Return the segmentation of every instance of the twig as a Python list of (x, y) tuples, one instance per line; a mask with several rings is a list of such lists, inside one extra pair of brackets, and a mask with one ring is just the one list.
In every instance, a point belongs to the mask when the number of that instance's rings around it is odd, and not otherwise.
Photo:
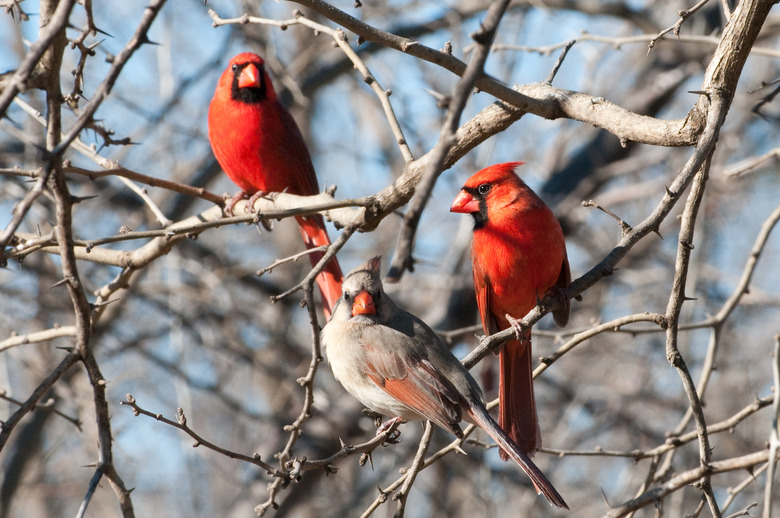
[[(0, 236), (0, 251), (4, 249), (35, 200), (43, 191), (43, 187), (48, 180), (55, 163), (91, 120), (96, 111), (109, 94), (117, 78), (126, 63), (139, 47), (148, 41), (147, 31), (166, 0), (153, 0), (147, 7), (139, 25), (130, 41), (114, 59), (112, 66), (103, 82), (98, 87), (83, 112), (74, 123), (66, 134), (60, 137), (59, 126), (57, 130), (57, 145), (48, 150), (46, 164), (35, 186), (16, 208), (11, 222)], [(67, 15), (76, 0), (68, 0), (59, 3), (53, 18), (47, 26), (47, 31), (33, 47), (37, 48), (39, 43), (45, 43), (45, 47), (40, 51), (43, 53), (56, 35), (52, 29), (61, 30), (67, 22)], [(0, 116), (4, 113), (18, 91), (18, 81), (15, 79), (0, 95)], [(28, 60), (35, 56), (36, 63), (40, 55), (36, 51), (30, 50), (14, 77), (25, 77), (24, 72)]]
[(647, 53), (648, 55), (655, 45), (657, 41), (670, 32), (674, 32), (675, 36), (679, 36), (680, 29), (686, 20), (707, 3), (710, 1), (708, 0), (700, 0), (698, 3), (689, 9), (678, 11), (678, 20), (671, 26), (663, 30), (649, 42)]
[(322, 245), (320, 246), (314, 247), (284, 258), (275, 260), (271, 265), (257, 270), (256, 275), (261, 276), (279, 266), (291, 262), (297, 262), (300, 258), (305, 257), (313, 253), (326, 251), (329, 248), (328, 245)]
[(476, 49), (460, 80), (454, 86), (448, 108), (446, 118), (442, 126), (437, 143), (429, 154), (426, 169), (416, 189), (416, 194), (409, 205), (404, 217), (395, 252), (385, 279), (387, 283), (398, 282), (405, 271), (414, 271), (413, 247), (420, 218), (432, 193), (436, 181), (444, 170), (445, 160), (450, 148), (457, 142), (456, 135), (462, 113), (478, 79), (484, 75), (484, 67), (499, 24), (508, 4), (508, 0), (492, 2), (479, 29), (472, 37), (476, 45)]
[[(602, 324), (594, 326), (572, 336), (567, 342), (562, 345), (553, 353), (542, 358), (539, 366), (534, 370), (533, 374), (534, 378), (538, 377), (542, 373), (557, 360), (580, 344), (593, 337), (607, 331), (617, 331), (628, 325), (640, 322), (651, 322), (657, 325), (659, 329), (665, 324), (664, 316), (658, 313), (641, 313), (624, 316)], [(478, 349), (482, 349), (483, 343), (481, 342), (464, 361), (467, 368), (471, 368), (475, 362), (474, 358), (484, 357)], [(492, 343), (486, 343), (487, 348), (492, 349)]]
[(325, 266), (341, 249), (355, 232), (355, 228), (346, 228), (333, 243), (329, 246), (327, 251), (320, 260), (311, 270), (304, 279), (294, 286), (282, 293), (271, 297), (271, 302), (276, 302), (308, 286), (311, 286), (319, 273), (323, 270)]
[(150, 209), (161, 226), (165, 227), (169, 226), (172, 222), (162, 211), (158, 205), (148, 196), (146, 189), (140, 188), (131, 181), (129, 179), (119, 176), (119, 181), (127, 186), (132, 191), (137, 194)]
[(414, 157), (409, 147), (400, 124), (396, 116), (389, 98), (392, 92), (384, 89), (370, 71), (364, 62), (349, 44), (345, 33), (340, 29), (334, 30), (305, 18), (300, 11), (296, 11), (296, 18), (302, 24), (331, 35), (336, 43), (363, 76), (363, 80), (371, 87), (379, 100), (383, 110), (405, 162), (411, 162)]
[(126, 394), (126, 401), (120, 401), (119, 404), (131, 407), (135, 416), (142, 415), (153, 418), (168, 425), (183, 431), (195, 440), (193, 447), (203, 446), (214, 451), (230, 458), (240, 460), (258, 466), (274, 477), (287, 478), (288, 474), (275, 468), (262, 460), (260, 456), (256, 453), (250, 456), (225, 449), (205, 439), (192, 429), (188, 424), (183, 409), (177, 408), (177, 421), (166, 418), (160, 413), (155, 414), (139, 406), (136, 400), (131, 394)]
[(49, 341), (61, 337), (74, 337), (76, 334), (76, 326), (63, 326), (21, 335), (14, 335), (0, 342), (0, 352), (21, 345)]
[(103, 470), (97, 469), (94, 473), (92, 479), (91, 479), (86, 493), (81, 503), (76, 515), (76, 518), (83, 518), (85, 515), (90, 501), (92, 497), (97, 489), (99, 483), (103, 475)]
[[(304, 377), (299, 378), (297, 382), (304, 390), (303, 402), (300, 413), (293, 423), (284, 427), (285, 431), (289, 432), (288, 440), (283, 449), (275, 455), (281, 466), (292, 468), (292, 476), (294, 480), (299, 477), (301, 463), (297, 461), (289, 462), (292, 458), (292, 450), (298, 439), (302, 435), (304, 423), (311, 417), (314, 400), (314, 382), (319, 366), (323, 359), (321, 352), (320, 331), (314, 298), (314, 276), (304, 285), (304, 300), (309, 317), (311, 333), (311, 357), (308, 371)], [(269, 506), (276, 507), (275, 498), (278, 491), (283, 485), (282, 480), (274, 480), (268, 487), (269, 498), (267, 502), (256, 507), (255, 512), (261, 516)]]
[(393, 495), (393, 499), (397, 501), (397, 509), (394, 516), (397, 518), (403, 518), (408, 495), (415, 480), (418, 474), (422, 468), (426, 453), (430, 445), (433, 431), (433, 426), (430, 421), (426, 421), (423, 434), (411, 466), (406, 470), (404, 482), (399, 492)]
[[(591, 450), (571, 450), (542, 447), (539, 451), (559, 456), (598, 456), (631, 458), (635, 460), (650, 458), (656, 458), (663, 454), (677, 449), (681, 446), (696, 440), (698, 436), (696, 430), (677, 436), (669, 436), (664, 443), (647, 450), (633, 450), (629, 451), (605, 450), (599, 446)], [(775, 400), (773, 395), (756, 400), (726, 419), (708, 426), (708, 433), (711, 435), (725, 432), (730, 433), (742, 422), (762, 409), (772, 405)]]
[(582, 202), (582, 207), (592, 207), (596, 208), (601, 211), (610, 216), (617, 221), (621, 229), (623, 235), (631, 231), (631, 226), (622, 219), (612, 212), (594, 201), (595, 200), (588, 200)]
[(770, 151), (758, 157), (753, 157), (743, 160), (732, 165), (722, 174), (727, 177), (735, 177), (753, 171), (767, 161), (780, 158), (780, 148), (775, 148)]
[(715, 475), (735, 471), (751, 469), (755, 466), (765, 463), (769, 460), (769, 452), (765, 450), (721, 461), (713, 461), (708, 467), (700, 466), (678, 474), (662, 485), (652, 489), (633, 499), (611, 509), (605, 514), (606, 518), (619, 518), (653, 503), (660, 501), (668, 495), (701, 479), (705, 476)]
[[(725, 500), (722, 507), (724, 512), (728, 509), (738, 495), (748, 487), (756, 483), (757, 479), (768, 467), (768, 463), (767, 463), (749, 472), (748, 476), (739, 484), (736, 486), (727, 488), (728, 496)], [(736, 516), (749, 516), (749, 513), (739, 514), (739, 512), (728, 516), (730, 518)], [(758, 502), (752, 502), (747, 509), (758, 506)]]
[[(690, 121), (685, 118), (672, 121), (665, 121), (636, 114), (603, 100), (599, 105), (598, 116), (594, 117), (593, 96), (585, 93), (562, 90), (540, 83), (519, 86), (514, 89), (484, 74), (475, 84), (478, 89), (497, 98), (523, 113), (531, 113), (549, 119), (564, 117), (601, 127), (625, 140), (653, 144), (677, 146), (693, 144), (702, 128), (691, 125), (700, 121)], [(436, 50), (413, 40), (377, 29), (353, 17), (322, 0), (295, 0), (298, 4), (306, 6), (360, 36), (363, 40), (394, 49), (439, 66), (461, 77), (466, 69), (466, 64), (444, 51)], [(730, 60), (739, 59), (735, 54)]]
[[(189, 185), (162, 179), (142, 174), (123, 167), (115, 161), (105, 158), (90, 146), (84, 143), (80, 138), (76, 138), (70, 147), (105, 169), (101, 171), (93, 171), (72, 165), (64, 167), (66, 173), (80, 174), (93, 180), (109, 176), (118, 176), (154, 187), (162, 188), (190, 196), (197, 197), (221, 206), (224, 205), (224, 199), (220, 196), (210, 193), (203, 188), (193, 187)], [(17, 97), (13, 101), (45, 129), (46, 122), (39, 112), (23, 100)]]
[[(610, 45), (619, 51), (624, 45), (643, 44), (649, 44), (657, 35), (645, 34), (619, 37), (594, 34), (583, 32), (576, 37), (576, 42), (592, 42)], [(519, 51), (539, 54), (546, 56), (550, 55), (557, 50), (564, 48), (572, 41), (567, 40), (554, 44), (536, 47), (523, 45), (499, 43), (493, 45), (493, 52)], [(713, 47), (717, 46), (720, 42), (720, 37), (700, 35), (677, 35), (676, 43), (707, 45)], [(780, 57), (780, 50), (768, 47), (753, 46), (751, 50), (751, 55), (757, 55), (774, 58)], [(655, 43), (671, 42), (666, 39), (661, 39)]]
[[(44, 402), (35, 403), (34, 410), (48, 410), (70, 422), (80, 431), (82, 431), (82, 423), (78, 417), (72, 417), (54, 407), (55, 402), (52, 398)], [(5, 389), (0, 389), (0, 399), (10, 402), (18, 406), (22, 406), (24, 403), (12, 397), (8, 396)]]
[[(163, 239), (167, 242), (172, 242), (185, 237), (194, 237), (206, 230), (234, 224), (250, 223), (257, 219), (280, 219), (300, 215), (305, 215), (348, 207), (361, 207), (365, 201), (358, 199), (317, 203), (321, 199), (332, 199), (326, 194), (308, 197), (285, 195), (275, 197), (276, 201), (264, 204), (269, 209), (253, 214), (248, 214), (226, 218), (222, 217), (222, 209), (217, 207), (207, 210), (200, 214), (172, 224), (168, 228), (154, 230), (134, 231), (123, 229), (117, 235), (91, 240), (74, 240), (77, 258), (117, 266), (123, 266), (129, 262), (131, 256), (142, 250), (128, 251), (114, 250), (100, 247), (104, 245), (119, 242), (143, 239)], [(26, 233), (16, 233), (17, 243), (11, 248), (0, 252), (0, 258), (22, 257), (39, 250), (51, 253), (59, 253), (53, 247), (57, 241), (52, 233), (40, 236)]]
[(767, 473), (764, 491), (763, 509), (762, 518), (771, 518), (772, 514), (773, 491), (777, 456), (778, 450), (780, 446), (780, 435), (778, 431), (778, 423), (780, 416), (780, 335), (775, 335), (775, 340), (773, 353), (774, 359), (772, 363), (772, 369), (775, 393), (776, 397), (773, 406), (773, 411), (771, 428), (769, 436), (769, 457)]
[[(10, 104), (17, 94), (31, 86), (27, 81), (34, 73), (41, 58), (68, 23), (71, 11), (77, 0), (66, 0), (59, 3), (44, 29), (40, 32), (38, 40), (30, 46), (29, 50), (11, 78), (5, 82), (0, 98), (0, 119), (4, 116)], [(36, 87), (40, 87), (40, 79), (34, 81)]]
[(335, 466), (336, 462), (348, 457), (360, 454), (361, 456), (369, 454), (379, 447), (386, 444), (388, 440), (398, 428), (399, 423), (395, 422), (382, 433), (373, 437), (366, 442), (355, 445), (347, 445), (342, 442), (342, 446), (340, 450), (334, 454), (326, 458), (313, 460), (305, 459), (299, 459), (296, 472), (301, 473), (315, 469), (323, 469), (330, 473), (335, 473), (337, 470)]
[(544, 84), (551, 85), (553, 81), (564, 61), (569, 51), (573, 46), (576, 42), (576, 40), (572, 40), (565, 44), (562, 51), (552, 69), (544, 81)]
[(34, 179), (38, 178), (41, 172), (41, 168), (35, 169), (22, 169), (17, 166), (12, 168), (0, 168), (0, 175), (4, 176), (17, 177), (24, 177)]
[[(380, 494), (361, 515), (361, 518), (368, 518), (381, 505), (386, 502), (388, 494), (392, 493), (401, 487), (406, 480), (407, 475), (405, 473), (384, 489), (380, 490)], [(425, 459), (418, 471), (421, 471), (445, 456), (453, 452), (462, 452), (461, 445), (463, 440), (457, 439)], [(463, 429), (464, 440), (472, 434), (478, 428), (474, 425), (470, 425)]]
[(2, 451), (6, 445), (12, 431), (27, 414), (35, 409), (41, 399), (61, 377), (68, 369), (78, 362), (79, 358), (76, 353), (70, 351), (61, 361), (58, 365), (33, 391), (30, 395), (11, 416), (4, 420), (0, 429), (0, 451)]
[[(708, 468), (711, 460), (711, 452), (705, 419), (699, 394), (688, 368), (678, 347), (678, 324), (683, 302), (687, 299), (685, 291), (696, 218), (703, 196), (709, 172), (710, 160), (719, 131), (725, 117), (724, 102), (718, 94), (713, 93), (711, 97), (712, 105), (708, 119), (708, 131), (704, 136), (713, 143), (712, 147), (706, 146), (703, 140), (696, 152), (702, 152), (706, 157), (694, 179), (682, 218), (672, 291), (666, 310), (666, 356), (668, 361), (678, 372), (692, 412), (696, 422), (699, 439), (699, 455), (700, 465), (704, 468)], [(712, 514), (716, 518), (722, 516), (712, 489), (709, 475), (705, 472), (700, 482), (700, 486), (706, 497)]]

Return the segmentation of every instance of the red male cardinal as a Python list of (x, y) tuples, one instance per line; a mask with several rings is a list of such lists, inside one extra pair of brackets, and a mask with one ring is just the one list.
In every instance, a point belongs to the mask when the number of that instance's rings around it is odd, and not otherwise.
[[(450, 211), (471, 214), (475, 221), (472, 249), (473, 277), (477, 300), (484, 331), (489, 335), (512, 326), (520, 338), (504, 344), (499, 353), (500, 372), (499, 381), (499, 424), (527, 455), (532, 455), (541, 442), (533, 391), (531, 337), (530, 328), (525, 328), (515, 319), (521, 319), (550, 291), (567, 287), (571, 280), (565, 244), (560, 224), (549, 208), (516, 174), (515, 170), (522, 162), (496, 164), (481, 170), (468, 179), (451, 207)], [(569, 315), (569, 301), (553, 313), (555, 322), (560, 326), (566, 325)]]
[(568, 509), (566, 503), (547, 478), (522, 450), (491, 417), (485, 407), (481, 390), (471, 375), (424, 322), (396, 305), (384, 292), (379, 274), (380, 258), (376, 257), (349, 273), (342, 284), (343, 295), (336, 305), (331, 319), (322, 331), (322, 339), (334, 374), (347, 391), (369, 408), (381, 414), (403, 420), (429, 420), (460, 438), (464, 436), (459, 424), (462, 419), (475, 423), (488, 433), (531, 479), (538, 493), (543, 494), (552, 505)]
[[(224, 171), (241, 190), (228, 201), (225, 209), (230, 215), (236, 202), (251, 195), (249, 208), (256, 198), (270, 192), (286, 192), (297, 195), (313, 195), (319, 192), (315, 171), (306, 145), (299, 129), (290, 113), (278, 100), (262, 58), (254, 53), (243, 53), (233, 57), (220, 78), (210, 105), (208, 117), (209, 137), (214, 154)], [(316, 279), (322, 293), (325, 316), (329, 317), (334, 303), (340, 297), (342, 274), (338, 262), (334, 257)], [(331, 244), (321, 215), (295, 217), (306, 247), (311, 248)], [(322, 252), (309, 254), (312, 265), (316, 265), (322, 257)]]

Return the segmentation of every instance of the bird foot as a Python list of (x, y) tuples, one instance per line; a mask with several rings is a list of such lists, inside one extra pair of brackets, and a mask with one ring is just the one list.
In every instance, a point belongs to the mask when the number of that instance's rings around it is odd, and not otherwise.
[[(396, 417), (382, 423), (377, 429), (376, 436), (380, 435), (384, 433), (394, 425), (399, 424), (406, 422), (402, 417)], [(385, 442), (388, 444), (396, 444), (400, 442), (400, 437), (401, 433), (400, 430), (396, 429), (388, 436)]]
[(244, 211), (250, 213), (254, 212), (254, 204), (256, 200), (267, 195), (267, 193), (263, 191), (257, 191), (249, 197), (247, 204)]
[(512, 328), (515, 332), (517, 340), (525, 340), (527, 335), (527, 331), (531, 328), (523, 319), (516, 319), (509, 314), (505, 314), (505, 317), (509, 323)]
[(224, 211), (227, 216), (234, 216), (234, 208), (237, 203), (242, 200), (250, 197), (250, 193), (242, 190), (236, 193), (230, 198), (226, 201)]

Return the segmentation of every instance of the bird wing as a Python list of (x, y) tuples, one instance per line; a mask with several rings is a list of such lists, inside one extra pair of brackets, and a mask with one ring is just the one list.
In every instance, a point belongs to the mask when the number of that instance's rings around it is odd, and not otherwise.
[(290, 193), (298, 195), (314, 195), (319, 193), (320, 189), (309, 151), (299, 128), (290, 112), (279, 105), (278, 114), (281, 120), (281, 126), (285, 128), (283, 147), (287, 157), (285, 174), (286, 174)]
[(473, 261), (473, 278), (475, 289), (477, 303), (484, 332), (488, 335), (492, 335), (500, 330), (494, 315), (492, 314), (490, 304), (491, 282), (480, 261), (475, 257)]
[(428, 359), (405, 353), (403, 341), (415, 339), (382, 325), (369, 332), (364, 334), (362, 347), (365, 353), (366, 374), (376, 385), (417, 414), (460, 436), (462, 433), (458, 424), (461, 419), (461, 396), (452, 384)]
[[(551, 289), (554, 290), (565, 290), (571, 282), (571, 274), (567, 255), (564, 247), (564, 256), (559, 276), (556, 282)], [(553, 312), (553, 317), (555, 322), (558, 326), (563, 327), (568, 323), (570, 312), (570, 301), (568, 298), (564, 298), (565, 302), (561, 308)]]

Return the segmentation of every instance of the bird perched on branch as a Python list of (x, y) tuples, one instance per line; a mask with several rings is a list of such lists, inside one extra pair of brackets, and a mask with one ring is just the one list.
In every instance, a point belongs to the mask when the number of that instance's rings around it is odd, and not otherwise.
[[(319, 192), (316, 175), (309, 152), (301, 133), (291, 114), (278, 100), (263, 59), (254, 53), (242, 53), (232, 58), (219, 80), (209, 108), (208, 120), (209, 138), (214, 154), (224, 171), (240, 189), (226, 204), (225, 211), (231, 215), (235, 205), (240, 199), (249, 198), (248, 209), (258, 197), (270, 192), (286, 192), (297, 195), (313, 195)], [(323, 300), (325, 316), (329, 317), (333, 305), (341, 293), (342, 272), (335, 256), (317, 277)], [(313, 248), (331, 243), (321, 214), (295, 217), (306, 247)], [(323, 256), (322, 251), (309, 254), (312, 265), (316, 265)]]
[(552, 505), (568, 509), (564, 500), (546, 477), (522, 450), (495, 422), (486, 409), (481, 390), (474, 379), (425, 322), (397, 306), (384, 292), (380, 276), (380, 258), (376, 257), (351, 271), (345, 278), (342, 288), (343, 293), (336, 305), (331, 319), (322, 331), (322, 340), (334, 374), (344, 388), (370, 409), (393, 419), (387, 425), (398, 420), (429, 420), (462, 439), (464, 435), (459, 424), (463, 420), (477, 424), (495, 440), (503, 451), (517, 463), (531, 479), (537, 492), (543, 494)]
[[(571, 281), (565, 243), (560, 224), (550, 209), (514, 172), (523, 162), (494, 164), (476, 173), (466, 181), (451, 207), (450, 211), (470, 214), (474, 219), (472, 252), (473, 276), (477, 301), (484, 332), (490, 335), (513, 326), (518, 337), (504, 344), (499, 351), (499, 424), (528, 456), (542, 445), (533, 391), (531, 329), (520, 320), (546, 295), (564, 289)], [(561, 308), (553, 312), (554, 321), (560, 326), (565, 326), (569, 317), (569, 303), (566, 299)]]

